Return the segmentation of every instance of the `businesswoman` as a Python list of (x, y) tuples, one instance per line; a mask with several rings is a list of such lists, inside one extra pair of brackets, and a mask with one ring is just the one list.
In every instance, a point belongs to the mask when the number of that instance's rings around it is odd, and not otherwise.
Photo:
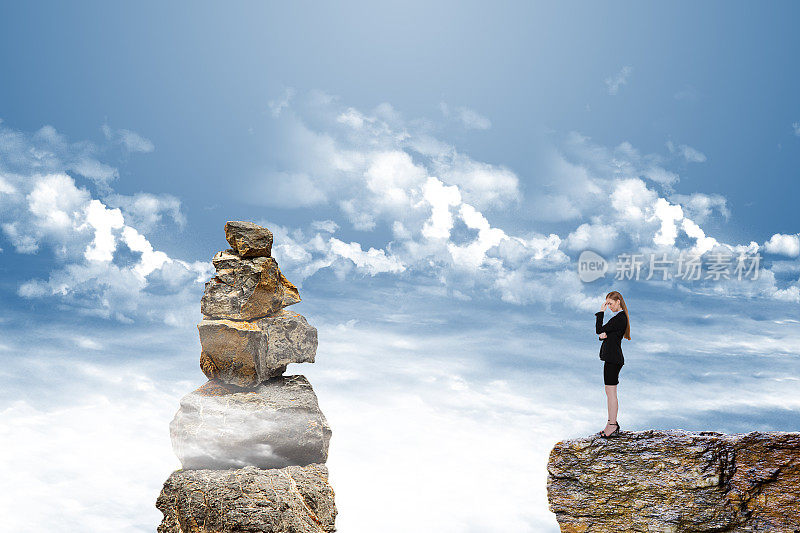
[[(600, 311), (596, 313), (596, 332), (602, 342), (600, 349), (600, 359), (604, 361), (604, 379), (609, 419), (606, 427), (598, 435), (604, 438), (619, 434), (620, 427), (617, 421), (618, 406), (617, 389), (619, 372), (624, 364), (624, 359), (621, 347), (621, 342), (623, 337), (630, 340), (630, 327), (628, 310), (621, 294), (616, 291), (611, 291), (607, 295)], [(618, 312), (603, 325), (604, 312), (607, 307), (613, 312)]]

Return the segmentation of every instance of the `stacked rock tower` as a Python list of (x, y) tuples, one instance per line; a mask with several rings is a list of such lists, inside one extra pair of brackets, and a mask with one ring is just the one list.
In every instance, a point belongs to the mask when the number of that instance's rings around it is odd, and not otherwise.
[(309, 382), (303, 375), (283, 375), (289, 363), (314, 362), (317, 345), (317, 330), (302, 316), (285, 308), (301, 301), (297, 288), (283, 276), (271, 254), (273, 235), (268, 229), (249, 222), (233, 221), (225, 224), (225, 236), (231, 248), (217, 253), (212, 261), (217, 273), (206, 285), (201, 302), (202, 319), (198, 326), (201, 345), (200, 368), (210, 380), (181, 399), (180, 408), (169, 426), (173, 448), (183, 467), (168, 478), (155, 505), (164, 514), (158, 533), (237, 532), (241, 531), (295, 533), (335, 531), (335, 517), (337, 512), (326, 466), (331, 431)]

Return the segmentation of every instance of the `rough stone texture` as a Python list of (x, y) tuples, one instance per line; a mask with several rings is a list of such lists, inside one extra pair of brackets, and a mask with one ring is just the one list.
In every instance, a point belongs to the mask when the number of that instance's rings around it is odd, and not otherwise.
[(210, 382), (182, 398), (179, 409), (169, 426), (173, 448), (184, 468), (239, 468), (248, 465), (264, 468), (280, 468), (290, 465), (301, 465), (326, 462), (331, 430), (319, 407), (315, 393), (306, 378), (301, 375), (276, 377), (253, 389), (244, 389), (214, 381)]
[(164, 516), (157, 533), (256, 533), (319, 533), (336, 531), (334, 523), (337, 512), (334, 500), (334, 491), (328, 483), (328, 471), (324, 464), (312, 464), (304, 467), (292, 466), (280, 469), (263, 470), (252, 467), (235, 470), (178, 470), (167, 479), (155, 504)]
[(251, 321), (242, 321), (222, 319), (203, 319), (198, 325), (201, 347), (200, 367), (208, 379), (216, 379), (242, 387), (254, 386), (267, 379), (283, 374), (288, 363), (314, 362), (318, 342), (317, 331), (302, 315), (283, 309), (274, 315)]
[(576, 533), (629, 531), (670, 533), (691, 532), (800, 532), (800, 433), (757, 433), (728, 435), (712, 432), (693, 433), (677, 430), (667, 431), (623, 432), (619, 438), (603, 439), (595, 436), (558, 442), (549, 455), (547, 488), (550, 510), (555, 513), (562, 532)]
[(301, 301), (297, 288), (280, 272), (276, 260), (270, 257), (242, 258), (231, 251), (219, 251), (212, 260), (217, 272), (214, 278), (206, 282), (204, 294), (201, 300), (201, 312), (206, 316), (216, 318), (225, 318), (237, 320), (250, 320), (272, 314), (283, 308)]
[(270, 257), (273, 240), (273, 235), (268, 229), (257, 225), (251, 222), (241, 221), (228, 221), (225, 226), (225, 233), (226, 239), (237, 254), (243, 257)]

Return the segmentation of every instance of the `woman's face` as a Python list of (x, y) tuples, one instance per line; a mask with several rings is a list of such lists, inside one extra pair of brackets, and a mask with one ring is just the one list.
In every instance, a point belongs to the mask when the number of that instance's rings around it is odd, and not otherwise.
[(608, 298), (607, 301), (609, 309), (613, 312), (618, 312), (621, 308), (621, 304), (619, 300), (612, 299)]

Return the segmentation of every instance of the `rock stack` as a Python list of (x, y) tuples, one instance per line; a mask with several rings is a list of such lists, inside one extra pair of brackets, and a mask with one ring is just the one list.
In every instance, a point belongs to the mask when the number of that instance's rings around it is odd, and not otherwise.
[(217, 253), (212, 261), (217, 273), (206, 285), (201, 302), (202, 319), (198, 326), (201, 345), (200, 368), (210, 380), (181, 399), (179, 410), (170, 424), (171, 443), (184, 468), (171, 474), (155, 504), (164, 515), (158, 533), (231, 532), (247, 531), (299, 533), (335, 531), (336, 508), (325, 465), (331, 432), (310, 383), (303, 375), (283, 375), (289, 363), (314, 362), (317, 345), (317, 331), (304, 317), (285, 308), (301, 301), (297, 288), (284, 277), (271, 253), (273, 237), (268, 229), (249, 222), (236, 221), (225, 224), (225, 236), (231, 248)]

